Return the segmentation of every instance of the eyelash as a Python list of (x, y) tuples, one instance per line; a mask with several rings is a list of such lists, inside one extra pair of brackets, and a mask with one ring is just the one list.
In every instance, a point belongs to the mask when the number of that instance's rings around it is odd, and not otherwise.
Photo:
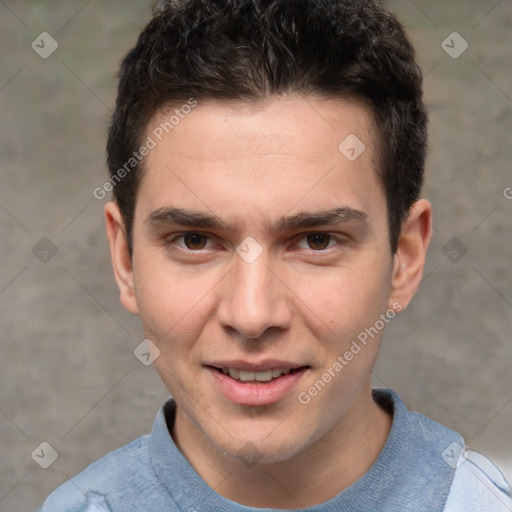
[[(310, 249), (302, 249), (307, 252), (316, 256), (329, 253), (333, 247), (342, 244), (344, 240), (341, 236), (336, 236), (329, 232), (317, 231), (302, 233), (297, 239), (298, 241), (294, 245), (298, 245), (302, 240), (306, 240), (308, 236), (318, 235), (330, 236), (328, 248), (318, 250)], [(207, 243), (212, 241), (212, 238), (206, 234), (201, 232), (192, 231), (172, 236), (174, 237), (166, 239), (166, 245), (182, 252), (188, 255), (199, 255), (204, 254), (204, 252), (208, 250), (207, 248), (196, 250), (181, 247), (175, 243), (177, 240), (182, 239), (188, 235), (199, 235), (207, 238)], [(332, 246), (330, 242), (334, 242)]]

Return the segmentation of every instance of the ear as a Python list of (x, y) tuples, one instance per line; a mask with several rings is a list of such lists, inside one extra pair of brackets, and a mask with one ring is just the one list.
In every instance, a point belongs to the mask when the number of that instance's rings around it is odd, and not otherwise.
[(139, 314), (139, 310), (134, 289), (134, 280), (132, 262), (126, 237), (126, 233), (123, 219), (118, 206), (115, 202), (111, 201), (105, 205), (104, 211), (107, 235), (110, 247), (111, 257), (116, 281), (120, 291), (120, 301), (127, 310), (135, 314)]
[(425, 261), (426, 252), (432, 235), (432, 206), (427, 200), (422, 199), (413, 204), (410, 209), (408, 217), (402, 227), (397, 249), (393, 257), (393, 270), (391, 286), (391, 292), (388, 306), (399, 311), (406, 308), (421, 283)]

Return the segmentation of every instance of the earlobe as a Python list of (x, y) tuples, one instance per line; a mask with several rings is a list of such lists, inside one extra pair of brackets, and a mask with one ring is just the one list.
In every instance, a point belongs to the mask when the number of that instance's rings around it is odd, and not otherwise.
[(429, 202), (423, 199), (413, 204), (409, 212), (409, 216), (403, 224), (397, 250), (394, 256), (390, 298), (389, 303), (391, 308), (395, 304), (400, 304), (402, 310), (406, 308), (421, 283), (425, 261), (426, 253), (432, 234), (432, 208)]
[(120, 301), (127, 310), (134, 314), (138, 314), (139, 310), (136, 298), (134, 286), (134, 279), (132, 261), (126, 237), (124, 222), (118, 206), (115, 202), (111, 201), (105, 205), (104, 211), (107, 235), (110, 247), (111, 258), (115, 277), (120, 293)]

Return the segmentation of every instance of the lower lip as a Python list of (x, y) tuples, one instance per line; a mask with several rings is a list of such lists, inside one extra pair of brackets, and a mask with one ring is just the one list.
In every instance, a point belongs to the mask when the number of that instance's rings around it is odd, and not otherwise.
[(210, 367), (209, 369), (214, 381), (221, 392), (228, 400), (236, 404), (250, 406), (260, 406), (269, 405), (278, 401), (286, 397), (306, 372), (307, 368), (303, 368), (270, 381), (256, 383), (239, 381)]

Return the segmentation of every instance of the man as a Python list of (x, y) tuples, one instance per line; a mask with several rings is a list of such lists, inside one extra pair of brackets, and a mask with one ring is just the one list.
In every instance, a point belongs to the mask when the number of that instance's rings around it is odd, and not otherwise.
[(225, 511), (311, 508), (318, 511), (399, 511), (511, 510), (510, 486), (490, 461), (466, 448), (459, 434), (407, 409), (392, 390), (371, 390), (370, 380), (384, 328), (409, 303), (420, 283), (431, 232), (431, 205), (419, 196), (423, 179), (426, 139), (426, 116), (422, 101), (421, 78), (410, 43), (397, 20), (371, 1), (327, 0), (179, 0), (170, 2), (156, 14), (122, 64), (116, 108), (108, 135), (108, 162), (115, 200), (106, 205), (105, 214), (114, 270), (124, 307), (141, 316), (153, 363), (172, 396), (158, 413), (151, 433), (101, 459), (52, 493), (42, 511)]

